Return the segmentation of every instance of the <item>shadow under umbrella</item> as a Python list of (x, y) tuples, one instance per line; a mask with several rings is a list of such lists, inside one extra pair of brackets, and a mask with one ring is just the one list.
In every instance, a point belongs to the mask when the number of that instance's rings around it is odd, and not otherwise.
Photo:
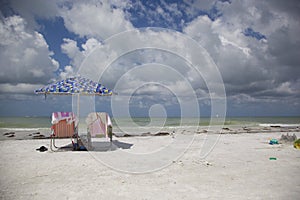
[[(92, 151), (99, 152), (114, 151), (120, 149), (129, 149), (134, 145), (130, 143), (121, 142), (117, 140), (113, 140), (112, 142), (108, 141), (98, 141), (92, 142), (92, 148), (89, 149), (85, 148), (77, 149), (77, 151)], [(72, 151), (74, 150), (73, 145), (72, 143), (61, 147), (56, 151)]]
[(112, 142), (107, 141), (98, 141), (92, 142), (92, 148), (88, 150), (91, 151), (114, 151), (118, 149), (129, 149), (134, 145), (130, 143), (121, 142), (117, 140), (113, 140)]

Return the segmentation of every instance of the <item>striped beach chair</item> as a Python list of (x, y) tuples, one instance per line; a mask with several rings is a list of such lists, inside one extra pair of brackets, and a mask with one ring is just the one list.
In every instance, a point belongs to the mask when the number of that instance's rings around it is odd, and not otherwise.
[[(60, 138), (72, 138), (77, 141), (78, 141), (77, 127), (77, 123), (75, 115), (71, 112), (54, 112), (56, 113), (52, 113), (52, 122), (51, 131), (52, 133), (50, 137), (51, 138), (50, 145), (51, 150), (53, 150), (52, 146), (54, 146), (56, 148), (60, 148), (55, 145), (55, 139)], [(74, 144), (73, 139), (72, 142)]]

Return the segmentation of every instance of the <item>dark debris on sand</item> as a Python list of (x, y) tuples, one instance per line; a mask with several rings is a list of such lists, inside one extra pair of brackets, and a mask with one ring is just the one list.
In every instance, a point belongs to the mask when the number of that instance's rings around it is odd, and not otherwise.
[(35, 139), (43, 139), (47, 138), (43, 135), (36, 135), (32, 137)]
[(290, 135), (287, 133), (286, 135), (284, 134), (281, 135), (280, 141), (285, 142), (293, 142), (297, 140), (297, 136), (295, 134), (291, 135)]
[(3, 135), (11, 138), (11, 137), (15, 137), (15, 132), (6, 132), (8, 133), (4, 133)]
[(161, 136), (172, 135), (168, 132), (162, 131), (161, 132), (153, 133), (147, 132), (139, 134), (125, 134), (123, 135), (113, 134), (117, 137), (130, 137), (145, 136)]

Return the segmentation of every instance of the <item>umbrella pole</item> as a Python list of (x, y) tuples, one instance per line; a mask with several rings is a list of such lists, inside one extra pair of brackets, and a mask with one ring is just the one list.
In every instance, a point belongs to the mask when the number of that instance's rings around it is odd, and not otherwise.
[(80, 102), (80, 96), (81, 95), (77, 94), (77, 113), (78, 121), (80, 119), (79, 117), (80, 107), (79, 109), (80, 104), (79, 100)]
[(79, 144), (79, 128), (80, 116), (79, 112), (80, 114), (80, 107), (79, 109), (80, 103), (80, 94), (77, 94), (77, 114), (76, 112), (77, 116), (78, 122), (76, 129), (77, 129), (76, 141), (76, 144), (79, 145), (78, 142)]

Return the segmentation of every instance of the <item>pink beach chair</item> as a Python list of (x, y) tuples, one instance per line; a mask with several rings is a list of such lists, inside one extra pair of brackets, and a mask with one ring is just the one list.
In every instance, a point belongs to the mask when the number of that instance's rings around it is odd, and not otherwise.
[(73, 138), (78, 140), (77, 127), (77, 121), (75, 115), (71, 112), (54, 112), (56, 113), (52, 113), (52, 124), (51, 129), (52, 133), (51, 136), (50, 147), (52, 151), (52, 144), (55, 148), (59, 148), (55, 145), (55, 139), (60, 138)]
[(86, 121), (87, 125), (88, 147), (91, 148), (91, 137), (96, 137), (101, 135), (105, 135), (107, 139), (108, 137), (110, 138), (110, 142), (112, 142), (112, 125), (111, 120), (108, 114), (103, 112), (94, 112), (92, 113), (91, 113), (87, 116)]

